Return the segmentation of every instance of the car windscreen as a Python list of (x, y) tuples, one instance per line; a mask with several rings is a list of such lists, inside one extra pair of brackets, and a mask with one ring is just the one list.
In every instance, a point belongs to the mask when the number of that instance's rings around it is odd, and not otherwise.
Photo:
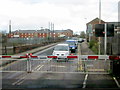
[(68, 41), (66, 42), (70, 45), (75, 45), (75, 42), (73, 41)]
[(62, 46), (57, 46), (53, 49), (56, 51), (68, 51), (69, 49), (69, 47), (67, 46), (60, 45)]

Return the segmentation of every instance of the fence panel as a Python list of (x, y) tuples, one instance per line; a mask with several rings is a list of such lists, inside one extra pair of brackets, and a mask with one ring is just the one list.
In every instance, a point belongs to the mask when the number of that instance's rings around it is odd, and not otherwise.
[[(45, 56), (40, 58), (40, 56), (30, 56), (32, 57), (20, 56), (24, 58), (20, 59), (21, 58), (14, 59), (16, 58), (12, 59), (11, 60), (10, 56), (5, 56), (8, 58), (4, 58), (0, 59), (2, 62), (2, 64), (0, 68), (2, 72), (47, 72), (64, 73), (94, 73), (109, 73), (110, 69), (110, 60), (108, 59), (99, 59), (98, 57), (94, 56), (91, 57), (86, 55), (84, 56), (85, 55), (81, 55), (79, 56), (67, 56), (67, 59), (62, 59), (64, 58), (57, 60), (59, 59), (54, 57), (54, 58), (53, 60), (52, 56)], [(87, 59), (85, 58), (88, 57)]]

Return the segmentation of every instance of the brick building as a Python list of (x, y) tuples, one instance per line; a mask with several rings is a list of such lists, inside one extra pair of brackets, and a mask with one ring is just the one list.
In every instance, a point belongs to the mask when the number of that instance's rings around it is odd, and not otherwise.
[(51, 31), (48, 29), (42, 29), (40, 30), (18, 30), (14, 31), (9, 34), (8, 35), (9, 38), (13, 38), (17, 37), (18, 38), (36, 38), (34, 37), (41, 38), (54, 37), (58, 37), (62, 36), (71, 37), (73, 36), (73, 31), (69, 29), (65, 30), (57, 30)]
[[(88, 42), (89, 41), (94, 39), (95, 40), (99, 39), (95, 37), (95, 24), (99, 24), (99, 20), (101, 20), (99, 18), (96, 18), (92, 20), (86, 24), (87, 28), (86, 30), (87, 38)], [(101, 21), (101, 24), (104, 24), (106, 22), (102, 20)]]
[[(114, 24), (114, 37), (107, 37), (107, 54), (110, 55), (120, 55), (120, 22), (106, 22), (102, 20), (101, 19), (101, 24), (107, 23), (110, 24)], [(86, 32), (87, 36), (87, 40), (90, 41), (90, 40), (94, 40), (98, 41), (98, 37), (95, 37), (95, 32), (94, 34), (95, 30), (95, 24), (99, 24), (99, 18), (96, 18), (86, 24), (87, 28)], [(104, 54), (104, 37), (100, 37), (100, 43), (101, 41), (100, 45), (101, 47), (100, 46), (101, 52), (101, 54)]]

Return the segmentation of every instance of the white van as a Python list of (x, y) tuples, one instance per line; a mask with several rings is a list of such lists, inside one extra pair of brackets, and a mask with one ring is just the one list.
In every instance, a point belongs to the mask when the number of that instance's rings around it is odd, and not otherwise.
[(54, 49), (53, 52), (53, 56), (57, 56), (58, 58), (55, 60), (69, 60), (67, 58), (68, 54), (69, 56), (70, 54), (69, 44), (63, 44), (65, 43), (61, 44), (57, 44)]

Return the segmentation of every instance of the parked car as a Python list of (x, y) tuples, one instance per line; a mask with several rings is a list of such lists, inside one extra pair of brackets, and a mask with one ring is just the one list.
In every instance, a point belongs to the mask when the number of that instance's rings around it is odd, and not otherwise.
[(55, 60), (59, 61), (57, 60), (63, 60), (67, 61), (67, 59), (68, 61), (67, 56), (71, 54), (70, 53), (69, 44), (57, 44), (54, 49), (53, 51), (53, 55), (56, 56), (57, 56), (59, 57)]
[(79, 38), (78, 41), (80, 43), (84, 42), (84, 39), (83, 38)]

